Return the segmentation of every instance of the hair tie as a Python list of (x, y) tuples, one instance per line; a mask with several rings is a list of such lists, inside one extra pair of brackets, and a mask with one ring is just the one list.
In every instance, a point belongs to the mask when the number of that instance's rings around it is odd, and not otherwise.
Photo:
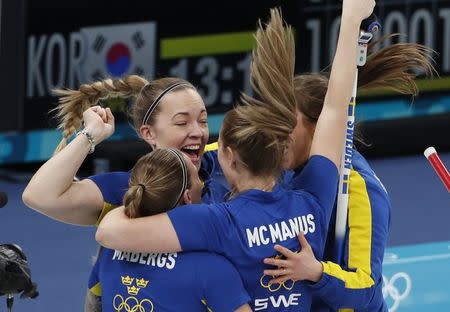
[(144, 192), (145, 192), (146, 188), (144, 184), (140, 183), (138, 183), (138, 186), (141, 187)]
[[(161, 92), (161, 93), (153, 102), (149, 107), (145, 114), (143, 118), (142, 125), (143, 125), (147, 124), (148, 120), (154, 111), (155, 111), (159, 104), (162, 98), (168, 93), (178, 87), (183, 86), (190, 86), (188, 83), (184, 82), (178, 82), (168, 87)], [(143, 88), (145, 88), (146, 84)]]

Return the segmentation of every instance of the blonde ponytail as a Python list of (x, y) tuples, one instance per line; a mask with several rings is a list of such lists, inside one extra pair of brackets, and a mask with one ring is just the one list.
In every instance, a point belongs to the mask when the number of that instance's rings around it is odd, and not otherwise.
[[(366, 65), (359, 69), (358, 91), (369, 90), (375, 88), (385, 88), (401, 94), (414, 96), (418, 94), (418, 88), (415, 81), (417, 71), (430, 76), (437, 71), (434, 69), (433, 62), (429, 56), (433, 54), (433, 50), (423, 45), (411, 43), (400, 43), (385, 47), (376, 52), (374, 50), (380, 42), (384, 42), (386, 38), (390, 38), (397, 35), (388, 35), (369, 45), (369, 54)], [(327, 91), (329, 78), (327, 73), (311, 73), (295, 76), (295, 88), (297, 103), (297, 110), (307, 117), (309, 121), (315, 123), (318, 119), (322, 109), (325, 96)]]
[(256, 95), (253, 97), (242, 93), (241, 101), (245, 104), (237, 107), (226, 115), (223, 122), (221, 136), (223, 145), (228, 146), (237, 151), (241, 161), (255, 176), (277, 176), (281, 173), (284, 152), (288, 142), (290, 134), (296, 126), (296, 117), (295, 113), (296, 105), (294, 89), (295, 43), (291, 27), (285, 26), (279, 9), (272, 9), (269, 23), (265, 27), (260, 23), (256, 35), (256, 46), (253, 52), (253, 61), (251, 67), (251, 83)]
[(140, 185), (133, 185), (135, 186), (130, 186), (130, 187), (127, 191), (124, 196), (125, 214), (130, 218), (136, 218), (141, 217), (141, 206), (145, 190), (145, 187), (144, 187)]

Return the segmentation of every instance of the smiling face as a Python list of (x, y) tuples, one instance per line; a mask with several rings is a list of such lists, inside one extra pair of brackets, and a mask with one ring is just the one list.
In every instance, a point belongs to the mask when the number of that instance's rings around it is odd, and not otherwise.
[(197, 91), (191, 88), (176, 90), (170, 92), (163, 97), (158, 108), (158, 113), (155, 117), (155, 123), (152, 125), (143, 125), (140, 130), (142, 137), (155, 148), (175, 148), (180, 150), (187, 155), (198, 170), (200, 166), (205, 146), (209, 138), (209, 133), (206, 109), (203, 101)]

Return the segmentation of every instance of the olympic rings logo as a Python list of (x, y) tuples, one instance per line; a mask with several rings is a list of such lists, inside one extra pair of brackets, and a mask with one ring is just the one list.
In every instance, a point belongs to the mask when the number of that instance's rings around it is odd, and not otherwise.
[(139, 302), (138, 298), (133, 297), (129, 297), (124, 300), (124, 298), (119, 294), (118, 294), (114, 297), (113, 302), (113, 306), (116, 312), (153, 312), (154, 306), (152, 302), (148, 299), (144, 299)]
[[(388, 297), (392, 299), (394, 303), (389, 310), (391, 312), (395, 312), (399, 307), (401, 301), (407, 298), (411, 291), (412, 285), (411, 279), (407, 273), (403, 272), (398, 272), (393, 275), (389, 280), (383, 275), (383, 289), (382, 287), (383, 298), (385, 299)], [(402, 286), (403, 290), (401, 293), (399, 290), (399, 284), (402, 280), (405, 286)]]
[(271, 279), (271, 277), (266, 275), (263, 275), (260, 279), (260, 283), (262, 287), (267, 289), (271, 292), (275, 292), (278, 291), (282, 287), (287, 290), (292, 290), (295, 284), (296, 283), (292, 280), (288, 280), (279, 284), (271, 284), (270, 286), (269, 282)]

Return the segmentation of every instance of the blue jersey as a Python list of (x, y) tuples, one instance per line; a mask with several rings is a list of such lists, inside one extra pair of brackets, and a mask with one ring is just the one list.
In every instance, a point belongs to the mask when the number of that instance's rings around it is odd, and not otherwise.
[[(203, 156), (199, 173), (199, 175), (204, 184), (202, 195), (202, 203), (212, 203), (223, 202), (226, 194), (229, 192), (229, 188), (224, 178), (223, 173), (218, 161), (217, 152), (217, 144), (214, 143), (207, 146), (208, 151)], [(113, 172), (100, 174), (89, 177), (99, 188), (102, 194), (104, 201), (103, 209), (97, 221), (97, 225), (105, 215), (114, 208), (123, 204), (123, 199), (124, 195), (128, 189), (130, 174), (129, 170), (128, 172)]]
[[(330, 225), (328, 238), (323, 259), (324, 272), (320, 282), (310, 285), (314, 295), (313, 311), (326, 312), (337, 311), (342, 308), (346, 311), (387, 312), (388, 309), (383, 299), (382, 288), (382, 264), (384, 252), (388, 237), (391, 211), (391, 204), (386, 190), (362, 155), (354, 149), (349, 186), (349, 195), (347, 229), (342, 253), (344, 257), (340, 262), (336, 259), (333, 253), (336, 209), (335, 205)], [(292, 187), (298, 188), (293, 181)]]
[(229, 312), (235, 310), (250, 300), (237, 271), (225, 258), (211, 253), (169, 253), (165, 254), (147, 253), (129, 253), (103, 248), (94, 268), (89, 282), (91, 291), (96, 295), (102, 297), (102, 311), (177, 311), (195, 312), (207, 310)]
[(335, 198), (338, 176), (337, 167), (329, 160), (321, 156), (313, 156), (299, 177), (305, 189), (296, 191), (277, 185), (271, 193), (257, 190), (247, 190), (226, 203), (207, 205), (190, 205), (177, 208), (167, 212), (177, 234), (183, 251), (207, 250), (226, 256), (237, 268), (252, 299), (252, 308), (256, 311), (309, 311), (311, 302), (310, 290), (304, 282), (287, 281), (281, 285), (269, 285), (270, 276), (266, 276), (262, 273), (266, 267), (263, 262), (263, 258), (275, 256), (274, 245), (280, 244), (292, 250), (299, 250), (297, 235), (299, 231), (303, 231), (317, 257), (321, 259), (327, 232), (327, 228)]

